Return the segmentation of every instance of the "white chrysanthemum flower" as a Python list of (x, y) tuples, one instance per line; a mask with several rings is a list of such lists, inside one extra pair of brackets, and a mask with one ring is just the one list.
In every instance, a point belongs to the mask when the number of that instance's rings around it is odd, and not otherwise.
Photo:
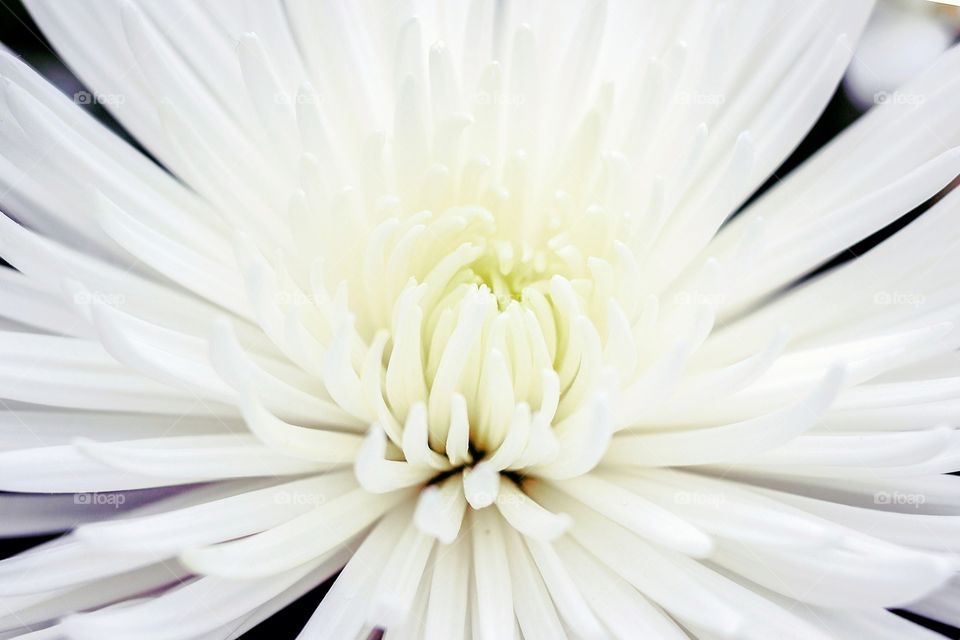
[(807, 279), (819, 266), (932, 197), (960, 173), (960, 49), (953, 49), (890, 102), (880, 106), (730, 221), (730, 217), (790, 153), (835, 90), (870, 10), (870, 2), (574, 2), (118, 1), (28, 0), (33, 14), (60, 53), (94, 91), (76, 99), (103, 103), (169, 173), (117, 138), (10, 55), (2, 55), (3, 99), (0, 115), (0, 254), (15, 268), (1, 271), (4, 324), (0, 339), (0, 484), (4, 534), (70, 532), (0, 564), (0, 628), (32, 638), (153, 640), (233, 638), (342, 569), (301, 638), (353, 639), (386, 627), (388, 638), (572, 638), (923, 639), (932, 634), (885, 610), (896, 606), (960, 624), (957, 538), (960, 526), (960, 455), (956, 418), (960, 394), (958, 261), (960, 192), (950, 193), (914, 222), (857, 259)]

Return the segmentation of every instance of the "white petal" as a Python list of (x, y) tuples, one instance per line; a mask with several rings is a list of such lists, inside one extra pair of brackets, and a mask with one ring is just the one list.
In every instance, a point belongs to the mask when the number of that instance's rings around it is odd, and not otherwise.
[(405, 621), (412, 613), (418, 588), (422, 581), (430, 575), (426, 572), (428, 560), (435, 545), (434, 539), (420, 532), (414, 524), (410, 523), (396, 542), (390, 557), (382, 569), (378, 584), (371, 594), (367, 617), (368, 622), (374, 625), (392, 628)]
[(356, 550), (324, 598), (298, 638), (302, 640), (338, 640), (357, 636), (364, 625), (365, 614), (369, 603), (367, 596), (374, 587), (380, 575), (379, 569), (387, 560), (395, 542), (407, 525), (412, 512), (410, 508), (401, 505), (384, 516), (373, 528)]
[(403, 461), (387, 459), (387, 440), (383, 430), (378, 424), (373, 424), (370, 429), (354, 462), (354, 470), (361, 486), (368, 491), (376, 493), (384, 493), (423, 483), (436, 473), (432, 467), (418, 467)]
[(549, 541), (563, 534), (570, 525), (570, 519), (564, 514), (555, 514), (544, 509), (529, 497), (511, 480), (501, 481), (499, 494), (496, 501), (496, 506), (506, 521), (515, 529), (526, 536), (543, 541)]
[(839, 390), (844, 374), (842, 366), (831, 370), (808, 396), (790, 407), (774, 413), (736, 423), (710, 428), (642, 435), (618, 435), (617, 441), (604, 458), (604, 463), (663, 466), (702, 464), (736, 460), (755, 452), (761, 452), (788, 441), (811, 427), (833, 400)]
[(460, 532), (467, 504), (463, 489), (462, 474), (456, 474), (437, 484), (433, 484), (421, 490), (417, 503), (414, 520), (420, 531), (433, 536), (445, 544), (451, 544), (456, 540)]
[(162, 552), (176, 554), (186, 549), (242, 537), (266, 530), (299, 516), (354, 489), (357, 485), (348, 472), (339, 472), (277, 485), (158, 514), (79, 526), (74, 535), (96, 548), (142, 552)]
[(423, 637), (427, 640), (443, 640), (465, 637), (465, 624), (467, 616), (467, 605), (471, 575), (470, 567), (471, 557), (471, 530), (466, 530), (447, 548), (437, 549), (433, 568), (429, 601), (425, 623), (426, 627)]
[(358, 488), (291, 520), (260, 533), (237, 541), (191, 549), (180, 554), (181, 561), (197, 573), (240, 580), (269, 576), (282, 573), (329, 552), (368, 527), (385, 513), (410, 497), (409, 491), (399, 491), (388, 494), (371, 494)]
[(471, 512), (471, 535), (473, 554), (474, 596), (479, 615), (473, 622), (477, 627), (478, 639), (483, 640), (498, 640), (512, 636), (515, 623), (512, 591), (503, 529), (499, 514), (492, 510), (485, 509)]

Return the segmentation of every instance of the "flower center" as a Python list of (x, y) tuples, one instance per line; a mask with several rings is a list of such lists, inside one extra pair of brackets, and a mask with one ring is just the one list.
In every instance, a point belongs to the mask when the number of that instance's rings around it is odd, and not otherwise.
[[(610, 377), (602, 346), (607, 340), (612, 318), (630, 322), (639, 308), (629, 289), (626, 298), (618, 299), (613, 284), (628, 268), (598, 213), (572, 232), (550, 233), (549, 229), (523, 230), (520, 219), (473, 204), (382, 221), (371, 233), (362, 260), (367, 272), (382, 275), (357, 283), (364, 296), (349, 305), (356, 315), (358, 342), (368, 348), (364, 368), (375, 366), (383, 372), (360, 382), (368, 405), (377, 408), (370, 437), (356, 469), (361, 482), (374, 487), (379, 461), (405, 462), (418, 470), (414, 473), (424, 484), (461, 476), (471, 504), (482, 506), (500, 479), (557, 468), (574, 473), (586, 451), (563, 451), (560, 442), (578, 443), (572, 433), (602, 444), (609, 439), (592, 433), (598, 424), (609, 430)], [(364, 269), (342, 276), (361, 280)], [(584, 472), (597, 462), (584, 461)]]
[(526, 287), (540, 285), (541, 289), (551, 276), (564, 272), (564, 264), (548, 249), (536, 249), (527, 244), (517, 245), (507, 240), (490, 240), (486, 252), (469, 267), (477, 277), (477, 283), (486, 286), (495, 295), (500, 311), (505, 310), (511, 301), (522, 301)]

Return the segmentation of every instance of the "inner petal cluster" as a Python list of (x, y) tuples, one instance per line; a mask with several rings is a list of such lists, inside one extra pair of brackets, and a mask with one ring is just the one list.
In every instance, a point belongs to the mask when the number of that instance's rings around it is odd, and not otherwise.
[[(502, 220), (482, 205), (450, 207), (439, 214), (425, 210), (406, 219), (388, 218), (375, 227), (363, 258), (365, 264), (383, 262), (382, 278), (365, 281), (362, 298), (350, 306), (359, 311), (350, 321), (363, 359), (373, 366), (382, 365), (381, 375), (363, 387), (364, 402), (374, 408), (373, 425), (355, 467), (361, 485), (379, 493), (412, 482), (432, 485), (421, 500), (426, 511), (446, 506), (435, 495), (461, 493), (474, 508), (486, 507), (496, 500), (505, 481), (512, 495), (520, 478), (553, 473), (583, 473), (596, 464), (600, 451), (562, 450), (561, 441), (577, 442), (564, 434), (582, 433), (585, 439), (600, 427), (608, 432), (599, 442), (609, 441), (609, 404), (617, 377), (605, 362), (603, 344), (608, 342), (611, 321), (629, 326), (625, 310), (602, 283), (616, 274), (614, 243), (578, 244), (570, 234), (550, 234), (550, 229), (537, 229), (532, 239), (524, 236), (517, 220)], [(384, 480), (402, 470), (394, 481)]]

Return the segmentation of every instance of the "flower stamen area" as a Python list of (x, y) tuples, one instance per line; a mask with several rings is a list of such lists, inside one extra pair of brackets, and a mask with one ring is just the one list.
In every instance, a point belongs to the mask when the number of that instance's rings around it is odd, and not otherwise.
[[(458, 492), (476, 509), (496, 503), (502, 484), (518, 487), (522, 477), (584, 473), (595, 465), (603, 451), (564, 449), (557, 434), (580, 433), (583, 437), (562, 437), (567, 444), (594, 437), (598, 429), (607, 434), (599, 442), (609, 442), (611, 386), (616, 374), (605, 365), (602, 345), (607, 344), (612, 321), (637, 313), (639, 307), (630, 289), (613, 296), (613, 280), (627, 276), (630, 263), (622, 261), (612, 234), (552, 232), (550, 228), (524, 229), (522, 216), (510, 218), (479, 205), (450, 206), (437, 215), (428, 210), (406, 217), (387, 217), (373, 229), (361, 262), (386, 265), (386, 278), (363, 280), (363, 271), (342, 273), (352, 290), (364, 291), (364, 298), (350, 302), (356, 314), (345, 319), (355, 327), (354, 341), (362, 352), (355, 358), (382, 369), (382, 374), (362, 385), (365, 404), (378, 408), (371, 417), (372, 428), (355, 467), (361, 485), (378, 493), (412, 485), (429, 486), (426, 496), (455, 483)], [(601, 212), (589, 212), (589, 226), (609, 226)]]

